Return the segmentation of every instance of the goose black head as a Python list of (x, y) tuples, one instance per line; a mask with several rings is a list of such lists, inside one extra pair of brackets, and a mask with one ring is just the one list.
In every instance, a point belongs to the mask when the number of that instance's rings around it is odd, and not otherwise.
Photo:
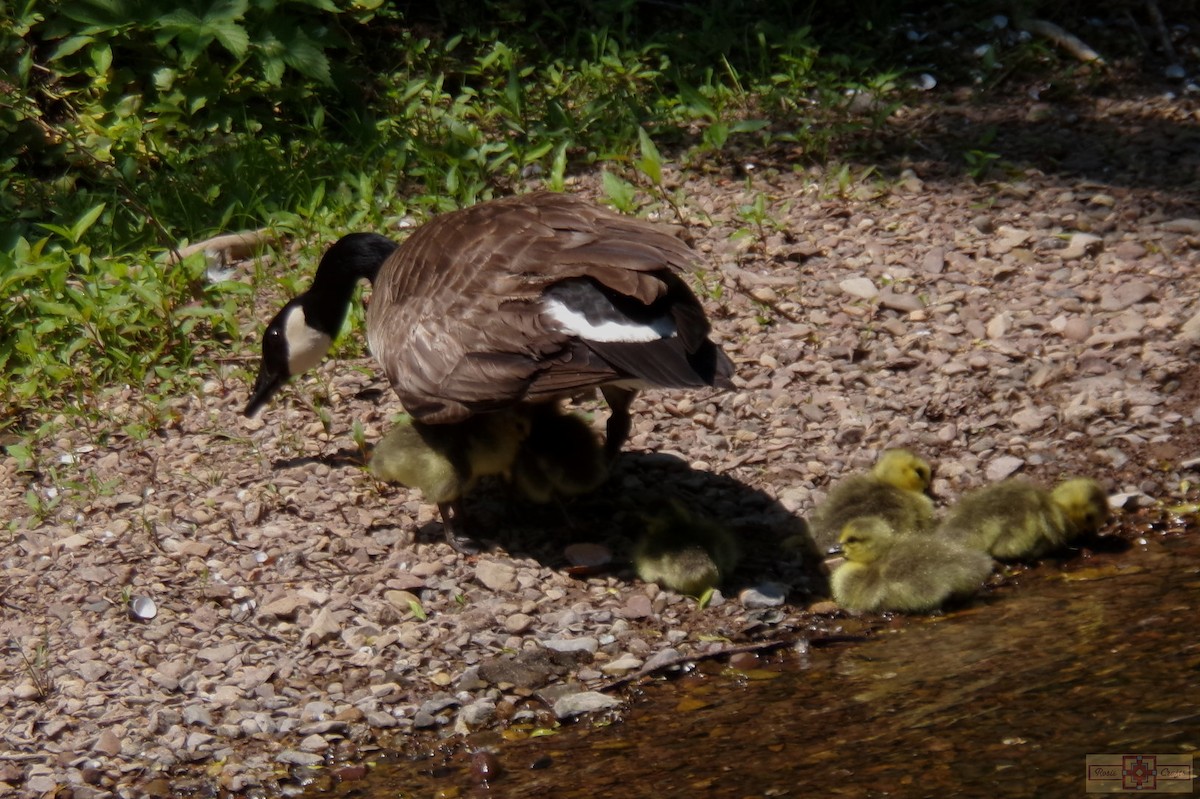
[(317, 366), (325, 356), (345, 320), (355, 284), (363, 278), (373, 282), (381, 266), (398, 246), (384, 236), (371, 233), (355, 233), (344, 236), (327, 250), (320, 262), (312, 286), (305, 292), (287, 303), (269, 323), (263, 337), (261, 366), (245, 414), (252, 417), (289, 378)]
[(251, 398), (245, 410), (246, 416), (253, 416), (289, 378), (316, 366), (324, 358), (333, 340), (333, 332), (323, 330), (314, 325), (318, 320), (309, 321), (305, 306), (307, 294), (290, 301), (270, 322), (263, 336), (262, 360)]

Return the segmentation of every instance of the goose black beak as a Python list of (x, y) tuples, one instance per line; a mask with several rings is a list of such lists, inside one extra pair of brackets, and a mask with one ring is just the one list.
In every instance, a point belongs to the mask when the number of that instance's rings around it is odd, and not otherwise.
[(248, 417), (253, 417), (264, 404), (268, 401), (287, 379), (289, 375), (269, 369), (265, 364), (260, 370), (255, 383), (252, 395), (243, 414)]

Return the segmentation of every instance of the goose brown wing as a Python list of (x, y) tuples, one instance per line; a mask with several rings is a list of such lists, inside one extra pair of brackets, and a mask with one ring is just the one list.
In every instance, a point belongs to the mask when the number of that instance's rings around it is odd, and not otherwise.
[[(624, 379), (656, 386), (724, 385), (733, 367), (707, 337), (709, 328), (700, 305), (677, 274), (691, 266), (692, 253), (685, 244), (659, 226), (615, 215), (570, 196), (542, 193), (487, 203), (435, 218), (415, 232), (381, 268), (368, 314), (368, 339), (407, 412), (426, 422), (446, 422), (525, 399), (543, 399)], [(546, 314), (546, 292), (572, 281), (586, 283), (604, 296), (642, 308), (659, 308), (673, 318), (677, 334), (660, 343), (590, 342)], [(696, 355), (709, 364), (707, 380), (696, 376)]]

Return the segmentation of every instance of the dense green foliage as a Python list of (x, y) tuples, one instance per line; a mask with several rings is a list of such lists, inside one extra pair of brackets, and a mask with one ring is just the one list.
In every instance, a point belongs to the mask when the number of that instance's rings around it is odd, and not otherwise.
[(878, 96), (895, 89), (901, 53), (912, 48), (898, 28), (906, 3), (857, 3), (853, 15), (829, 3), (759, 0), (554, 3), (536, 0), (385, 3), (381, 0), (186, 0), (166, 5), (148, 0), (18, 0), (0, 7), (0, 298), (6, 309), (0, 336), (0, 429), (45, 418), (47, 411), (85, 406), (98, 388), (120, 382), (156, 384), (164, 392), (183, 389), (200, 354), (244, 347), (238, 328), (252, 287), (208, 274), (202, 256), (171, 267), (164, 255), (182, 243), (222, 231), (265, 226), (301, 238), (328, 238), (348, 228), (390, 228), (414, 206), (435, 210), (466, 204), (505, 190), (524, 175), (539, 174), (554, 188), (573, 167), (608, 162), (605, 187), (614, 205), (635, 211), (630, 178), (661, 190), (663, 152), (696, 160), (738, 144), (787, 140), (818, 162), (849, 129), (834, 113), (848, 103), (847, 89), (868, 87)]
[(591, 25), (579, 26), (578, 9), (506, 2), (445, 4), (431, 17), (423, 4), (382, 7), (379, 0), (196, 0), (167, 7), (144, 0), (26, 0), (4, 9), (0, 24), (0, 289), (8, 308), (0, 345), (2, 404), (10, 424), (45, 410), (85, 402), (104, 384), (186, 378), (198, 349), (238, 340), (236, 308), (248, 304), (242, 283), (208, 283), (202, 258), (168, 267), (163, 252), (213, 232), (265, 225), (298, 235), (365, 226), (386, 227), (415, 203), (442, 209), (483, 199), (533, 167), (559, 186), (570, 165), (617, 158), (654, 179), (661, 158), (651, 136), (680, 143), (688, 126), (703, 131), (693, 146), (717, 151), (741, 131), (767, 135), (767, 123), (751, 116), (765, 102), (786, 110), (818, 89), (836, 93), (837, 82), (815, 80), (816, 45), (788, 9), (769, 19), (752, 3), (723, 18), (711, 9), (687, 6), (688, 17), (662, 29), (626, 1), (587, 7)]

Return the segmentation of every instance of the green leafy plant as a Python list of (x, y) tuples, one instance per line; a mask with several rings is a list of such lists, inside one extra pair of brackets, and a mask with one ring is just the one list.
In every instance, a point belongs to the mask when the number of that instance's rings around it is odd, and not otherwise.
[[(815, 36), (805, 15), (787, 7), (689, 5), (670, 15), (654, 4), (598, 3), (566, 13), (527, 15), (508, 3), (448, 4), (431, 23), (416, 5), (368, 0), (196, 0), (164, 9), (148, 0), (23, 0), (0, 8), (0, 294), (7, 302), (0, 338), (0, 423), (36, 436), (44, 419), (68, 411), (99, 431), (108, 423), (93, 410), (110, 385), (144, 386), (136, 417), (121, 420), (124, 432), (142, 438), (173, 422), (168, 399), (211, 372), (213, 361), (251, 350), (246, 315), (258, 296), (292, 296), (309, 280), (319, 247), (349, 229), (397, 230), (432, 214), (538, 184), (565, 190), (574, 170), (610, 161), (624, 169), (604, 173), (604, 191), (614, 208), (635, 214), (646, 191), (680, 211), (681, 197), (665, 186), (665, 151), (691, 162), (736, 149), (741, 136), (760, 146), (787, 140), (813, 160), (872, 120), (839, 121), (846, 86), (868, 86), (881, 96), (889, 90), (888, 73), (866, 57), (842, 55)], [(248, 280), (212, 277), (202, 255), (178, 263), (164, 254), (217, 231), (261, 226), (302, 245), (299, 269), (256, 268)], [(335, 353), (361, 354), (361, 337), (343, 336)], [(747, 214), (747, 229), (761, 238), (770, 222)], [(362, 324), (358, 308), (348, 324)]]
[(107, 207), (100, 202), (71, 224), (39, 223), (40, 228), (54, 235), (31, 242), (21, 237), (11, 252), (0, 251), (0, 294), (9, 298), (9, 332), (0, 342), (0, 368), (11, 377), (1, 383), (3, 406), (11, 411), (28, 403), (59, 404), (72, 395), (90, 395), (109, 383), (125, 380), (183, 379), (198, 350), (195, 335), (203, 331), (208, 338), (231, 340), (237, 336), (236, 304), (232, 298), (246, 293), (245, 284), (205, 282), (203, 256), (172, 265), (147, 259), (95, 255), (85, 239), (87, 232)]
[(609, 171), (605, 170), (601, 173), (602, 184), (608, 203), (618, 210), (624, 213), (635, 213), (637, 209), (637, 191), (635, 186), (629, 182)]
[(738, 229), (733, 233), (734, 238), (754, 237), (759, 248), (765, 247), (767, 238), (772, 233), (782, 229), (786, 226), (776, 218), (769, 207), (767, 197), (762, 191), (756, 191), (750, 203), (739, 205), (737, 213), (737, 217), (747, 226)]
[(365, 465), (369, 459), (368, 456), (368, 450), (365, 433), (364, 429), (360, 420), (355, 419), (352, 425), (351, 431), (353, 440)]
[(968, 175), (977, 182), (985, 179), (991, 171), (993, 166), (1002, 158), (999, 153), (982, 150), (969, 150), (962, 153)]
[(32, 657), (26, 654), (25, 649), (14, 639), (10, 639), (10, 648), (18, 652), (25, 667), (27, 673), (37, 692), (39, 699), (46, 699), (51, 693), (53, 685), (48, 674), (50, 662), (50, 649), (48, 639), (44, 636), (33, 649)]

